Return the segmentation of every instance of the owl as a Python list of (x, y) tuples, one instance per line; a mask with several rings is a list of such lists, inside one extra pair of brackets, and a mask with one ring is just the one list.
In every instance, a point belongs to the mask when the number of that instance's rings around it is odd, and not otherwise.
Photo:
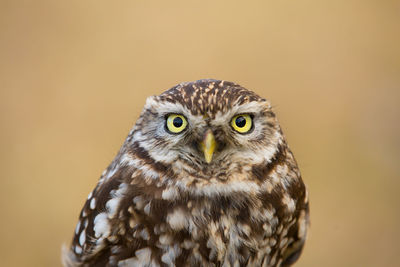
[(158, 96), (149, 97), (139, 118), (113, 161), (103, 173), (97, 185), (89, 195), (80, 214), (71, 246), (62, 253), (64, 266), (289, 266), (297, 260), (301, 253), (306, 237), (309, 214), (307, 191), (293, 155), (288, 146), (275, 115), (268, 101), (251, 91), (231, 82), (208, 79), (179, 84)]

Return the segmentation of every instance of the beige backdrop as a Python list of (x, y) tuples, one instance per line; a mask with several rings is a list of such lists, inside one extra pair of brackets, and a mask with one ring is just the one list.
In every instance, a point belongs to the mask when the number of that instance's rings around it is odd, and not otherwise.
[(0, 0), (0, 146), (0, 266), (59, 266), (61, 243), (70, 241), (81, 206), (103, 170), (113, 158), (139, 114), (147, 96), (160, 93), (179, 82), (207, 78), (231, 80), (255, 91), (271, 100), (297, 159), (310, 192), (312, 223), (304, 253), (297, 266), (398, 266), (400, 227), (400, 119), (400, 1), (364, 0), (347, 0), (325, 1), (316, 0), (210, 1), (124, 1), (78, 0), (70, 1), (38, 0), (34, 1)]

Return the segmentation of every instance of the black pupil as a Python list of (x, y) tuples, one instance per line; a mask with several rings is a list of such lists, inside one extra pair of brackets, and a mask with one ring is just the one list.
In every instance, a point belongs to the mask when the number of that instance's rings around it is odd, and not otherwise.
[(178, 128), (182, 126), (183, 125), (183, 121), (182, 118), (178, 117), (177, 117), (173, 119), (173, 125)]
[(246, 124), (246, 119), (242, 116), (238, 116), (240, 117), (237, 117), (235, 121), (236, 125), (240, 128), (244, 127)]

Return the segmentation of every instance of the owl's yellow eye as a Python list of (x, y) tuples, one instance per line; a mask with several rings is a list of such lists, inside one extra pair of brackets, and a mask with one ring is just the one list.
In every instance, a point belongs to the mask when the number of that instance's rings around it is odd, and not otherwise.
[(187, 122), (186, 118), (182, 115), (176, 114), (169, 114), (166, 121), (166, 126), (169, 132), (174, 133), (179, 133), (183, 131), (187, 126)]
[(233, 117), (231, 121), (231, 125), (233, 129), (242, 134), (247, 133), (252, 129), (252, 117), (248, 114), (241, 114)]

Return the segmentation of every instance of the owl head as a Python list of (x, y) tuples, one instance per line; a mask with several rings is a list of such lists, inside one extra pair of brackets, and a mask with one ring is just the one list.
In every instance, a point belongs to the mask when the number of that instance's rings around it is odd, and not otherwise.
[(278, 149), (283, 140), (279, 125), (269, 103), (251, 91), (231, 82), (216, 80), (199, 80), (194, 82), (182, 83), (157, 96), (148, 97), (141, 115), (131, 133), (131, 144), (127, 144), (144, 153), (156, 163), (165, 167), (169, 177), (173, 177), (174, 182), (181, 183), (186, 188), (192, 184), (201, 185), (212, 185), (250, 179), (254, 179), (253, 171), (255, 166), (266, 166)]

